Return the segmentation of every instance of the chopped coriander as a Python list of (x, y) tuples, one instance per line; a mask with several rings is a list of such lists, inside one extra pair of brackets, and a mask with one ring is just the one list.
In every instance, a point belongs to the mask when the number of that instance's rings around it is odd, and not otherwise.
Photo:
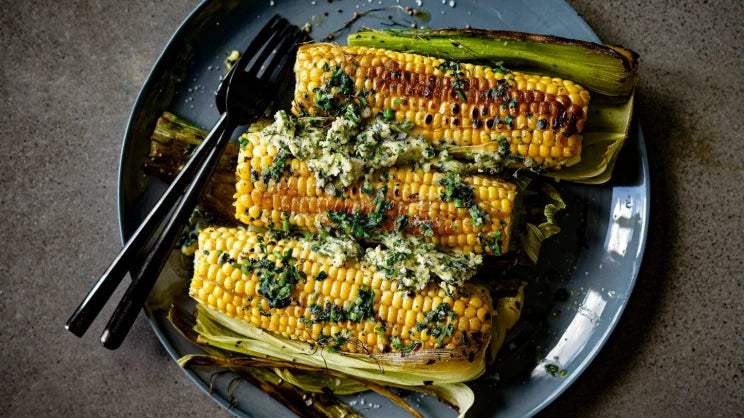
[(472, 205), (469, 210), (469, 214), (472, 220), (472, 225), (475, 227), (479, 227), (484, 226), (488, 222), (490, 222), (490, 218), (488, 212), (481, 208), (477, 205)]
[(490, 235), (486, 236), (483, 240), (483, 242), (494, 254), (494, 255), (498, 256), (502, 255), (501, 250), (500, 242), (501, 236), (501, 231), (495, 231)]
[(475, 196), (473, 187), (465, 182), (459, 173), (447, 173), (447, 175), (440, 180), (438, 184), (445, 187), (441, 195), (441, 199), (446, 202), (454, 202), (456, 207), (461, 208), (468, 208), (473, 205), (473, 200)]
[(359, 289), (356, 297), (351, 301), (346, 309), (348, 319), (353, 322), (360, 322), (365, 319), (370, 318), (374, 318), (375, 311), (374, 308), (375, 291), (363, 284)]
[(450, 62), (444, 62), (436, 68), (446, 75), (448, 75), (455, 76), (462, 76), (465, 74), (459, 70), (461, 70), (460, 64), (456, 62), (448, 61)]
[(267, 184), (272, 179), (276, 182), (281, 178), (282, 174), (290, 168), (290, 165), (286, 163), (290, 155), (286, 150), (279, 150), (276, 155), (270, 166), (264, 168), (261, 174), (263, 182)]
[(559, 368), (557, 365), (551, 364), (546, 364), (545, 367), (546, 371), (553, 376), (557, 376), (555, 375), (559, 372)]
[(314, 102), (315, 106), (327, 112), (335, 110), (338, 104), (335, 99), (333, 94), (321, 88), (316, 88), (312, 91), (315, 93)]
[(393, 121), (395, 117), (395, 112), (390, 108), (386, 108), (383, 113), (383, 116), (386, 121)]
[(505, 115), (504, 122), (505, 124), (511, 127), (512, 126), (512, 122), (514, 118), (512, 115), (507, 115), (506, 117)]
[(430, 238), (433, 237), (433, 226), (431, 222), (423, 222), (416, 225), (422, 232), (423, 235)]
[(375, 191), (370, 182), (366, 179), (365, 179), (360, 188), (361, 191), (369, 196), (373, 196), (375, 192)]
[(396, 231), (398, 232), (402, 232), (408, 225), (408, 219), (407, 215), (401, 215), (396, 221)]
[(390, 343), (393, 348), (397, 350), (401, 350), (403, 346), (402, 345), (402, 341), (400, 337), (398, 336), (392, 336), (390, 339)]
[(288, 306), (291, 301), (291, 296), (294, 285), (300, 280), (306, 277), (305, 273), (298, 269), (296, 265), (297, 259), (293, 257), (291, 250), (287, 250), (284, 254), (280, 254), (276, 263), (264, 257), (260, 258), (252, 258), (246, 259), (241, 263), (231, 263), (235, 268), (240, 268), (244, 275), (251, 275), (253, 272), (259, 276), (259, 284), (258, 293), (266, 298), (268, 303), (271, 308), (282, 308)]

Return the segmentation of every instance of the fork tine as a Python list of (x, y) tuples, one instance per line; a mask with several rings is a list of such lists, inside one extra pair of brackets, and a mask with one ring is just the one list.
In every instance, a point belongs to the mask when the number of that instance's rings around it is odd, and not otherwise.
[(260, 81), (269, 81), (273, 82), (277, 80), (276, 74), (283, 72), (284, 68), (291, 57), (290, 53), (295, 49), (298, 43), (302, 41), (306, 34), (298, 28), (294, 27), (294, 34), (283, 39), (281, 44), (275, 48), (276, 52), (268, 61), (265, 65), (268, 70), (261, 76)]
[(265, 68), (267, 72), (270, 67), (263, 65), (267, 59), (285, 39), (289, 37), (288, 35), (293, 31), (294, 27), (293, 25), (288, 25), (275, 34), (266, 44), (264, 48), (260, 53), (250, 68), (246, 68), (247, 75), (250, 77), (257, 77), (262, 68)]
[(242, 71), (250, 63), (252, 59), (277, 31), (289, 25), (288, 21), (278, 15), (274, 15), (270, 20), (258, 33), (244, 51), (236, 65), (236, 70)]

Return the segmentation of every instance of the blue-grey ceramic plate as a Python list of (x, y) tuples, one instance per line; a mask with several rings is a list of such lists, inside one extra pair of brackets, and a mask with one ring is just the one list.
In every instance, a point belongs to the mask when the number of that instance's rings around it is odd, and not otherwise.
[[(523, 318), (508, 338), (500, 356), (496, 374), (472, 384), (477, 396), (472, 416), (530, 416), (559, 396), (584, 370), (604, 344), (623, 311), (639, 271), (646, 237), (649, 208), (649, 177), (646, 151), (640, 126), (635, 122), (617, 165), (613, 182), (602, 186), (558, 185), (569, 208), (559, 217), (563, 232), (545, 244), (539, 267), (525, 272), (529, 281)], [(164, 186), (143, 176), (141, 166), (147, 153), (149, 137), (157, 117), (166, 109), (209, 129), (217, 119), (213, 95), (224, 69), (225, 51), (244, 48), (261, 25), (276, 12), (298, 24), (313, 23), (313, 37), (320, 39), (339, 26), (355, 12), (392, 5), (419, 7), (431, 16), (426, 25), (433, 28), (451, 26), (524, 31), (599, 42), (598, 37), (570, 6), (559, 0), (530, 1), (438, 0), (277, 0), (243, 1), (205, 1), (186, 20), (176, 32), (153, 69), (134, 106), (124, 140), (121, 159), (119, 193), (121, 238), (129, 237)], [(245, 384), (233, 392), (239, 403), (230, 411), (240, 416), (277, 417), (292, 413), (257, 389)], [(163, 314), (152, 313), (150, 317), (154, 330), (173, 358), (197, 351), (171, 328)], [(369, 416), (403, 416), (405, 412), (375, 394), (346, 397), (356, 409)], [(410, 25), (411, 17), (393, 8), (359, 20), (353, 27), (380, 27), (392, 20)], [(406, 396), (426, 416), (452, 416), (457, 414), (434, 399), (417, 395)], [(185, 371), (206, 392), (211, 369)], [(227, 407), (227, 378), (217, 381), (213, 399)], [(173, 277), (186, 274), (176, 261), (170, 264), (162, 275)], [(556, 365), (559, 371), (556, 377), (547, 372), (546, 365)]]

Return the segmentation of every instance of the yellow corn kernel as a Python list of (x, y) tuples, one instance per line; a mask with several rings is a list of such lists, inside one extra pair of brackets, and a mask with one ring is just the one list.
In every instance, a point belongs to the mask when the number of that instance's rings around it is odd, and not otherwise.
[[(414, 124), (414, 133), (423, 136), (434, 143), (451, 142), (457, 145), (475, 145), (485, 142), (489, 132), (498, 131), (508, 137), (516, 133), (520, 136), (552, 131), (555, 123), (559, 135), (582, 132), (587, 116), (590, 95), (587, 90), (569, 80), (531, 75), (513, 71), (505, 75), (483, 66), (462, 64), (458, 76), (438, 68), (443, 61), (436, 58), (372, 48), (323, 44), (308, 44), (299, 48), (295, 69), (296, 79), (295, 96), (292, 107), (294, 113), (324, 114), (324, 110), (315, 106), (315, 88), (325, 84), (340, 63), (356, 85), (374, 93), (367, 96), (368, 106), (372, 113), (393, 109), (397, 121), (408, 120)], [(402, 72), (412, 75), (430, 75), (441, 88), (432, 97), (408, 84), (416, 82), (402, 79), (394, 83), (388, 81)], [(543, 161), (543, 168), (550, 170), (559, 170), (564, 162), (573, 163), (569, 156), (580, 155), (581, 145), (580, 141), (568, 151), (555, 152), (555, 158)], [(470, 94), (459, 94), (454, 84), (455, 79), (463, 77), (479, 87)], [(522, 157), (543, 158), (542, 154), (529, 155), (531, 149), (527, 146), (515, 149)], [(497, 96), (489, 93), (489, 89), (499, 89), (502, 85), (493, 81), (507, 79), (507, 89)], [(513, 104), (504, 109), (500, 105), (503, 99)], [(508, 125), (504, 119), (508, 114), (513, 118)], [(323, 67), (322, 62), (338, 63)], [(565, 113), (570, 117), (558, 117)]]
[[(258, 291), (260, 275), (253, 271), (244, 274), (239, 268), (226, 268), (211, 254), (229, 247), (242, 249), (235, 257), (236, 263), (241, 264), (247, 260), (263, 257), (274, 261), (274, 256), (262, 255), (261, 246), (269, 238), (257, 239), (262, 233), (234, 228), (206, 228), (199, 234), (194, 273), (189, 292), (192, 297), (207, 307), (287, 338), (311, 342), (317, 341), (321, 336), (334, 336), (341, 332), (349, 332), (351, 340), (337, 348), (342, 351), (379, 353), (398, 349), (390, 346), (390, 337), (399, 336), (404, 347), (420, 338), (424, 343), (423, 348), (440, 348), (472, 351), (482, 349), (487, 340), (472, 338), (463, 339), (460, 333), (437, 338), (427, 327), (417, 332), (416, 324), (425, 322), (426, 315), (443, 303), (453, 307), (454, 317), (445, 319), (460, 331), (488, 333), (490, 328), (491, 300), (475, 291), (465, 289), (471, 297), (449, 296), (434, 283), (411, 298), (407, 290), (369, 265), (349, 261), (342, 269), (336, 269), (337, 274), (322, 281), (313, 280), (313, 272), (333, 270), (326, 257), (304, 248), (302, 240), (286, 239), (276, 241), (269, 251), (283, 253), (288, 250), (304, 259), (317, 261), (297, 261), (294, 267), (309, 277), (306, 282), (299, 281), (294, 285), (289, 303), (285, 306), (271, 306), (268, 299)], [(357, 322), (352, 321), (307, 323), (306, 319), (314, 319), (310, 307), (314, 302), (323, 307), (329, 302), (345, 310), (360, 294), (360, 285), (354, 281), (357, 277), (367, 281), (374, 293), (373, 306), (374, 317)], [(204, 254), (206, 248), (213, 249)]]

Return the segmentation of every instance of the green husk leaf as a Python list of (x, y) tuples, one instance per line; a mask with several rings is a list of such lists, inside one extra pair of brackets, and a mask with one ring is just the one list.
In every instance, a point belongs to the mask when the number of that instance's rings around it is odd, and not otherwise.
[[(147, 161), (143, 165), (144, 171), (166, 182), (170, 182), (177, 174), (206, 136), (207, 132), (196, 127), (189, 122), (169, 112), (164, 112), (158, 119), (150, 139), (150, 148)], [(222, 156), (210, 180), (207, 190), (200, 203), (208, 214), (216, 216), (222, 224), (229, 224), (235, 222), (234, 215), (233, 196), (235, 192), (235, 167), (239, 149), (239, 144), (231, 141), (226, 147)], [(248, 128), (248, 132), (254, 132), (259, 131), (272, 122), (266, 119), (260, 119)]]
[(464, 417), (475, 401), (475, 396), (472, 390), (466, 384), (460, 383), (448, 384), (425, 386), (409, 387), (407, 389), (427, 394), (435, 397), (455, 410), (459, 413), (458, 417)]
[[(403, 407), (394, 393), (383, 390), (382, 385), (396, 387), (428, 394), (456, 409), (463, 417), (474, 401), (474, 394), (468, 386), (462, 383), (442, 383), (432, 378), (422, 381), (413, 379), (422, 383), (414, 385), (402, 383), (399, 377), (405, 373), (391, 373), (386, 366), (397, 362), (364, 359), (367, 364), (374, 364), (373, 373), (366, 373), (376, 378), (371, 379), (361, 376), (356, 369), (346, 368), (334, 371), (330, 366), (339, 363), (338, 357), (359, 357), (326, 352), (303, 343), (294, 342), (259, 330), (248, 324), (238, 324), (237, 328), (247, 332), (248, 336), (242, 335), (224, 324), (231, 325), (240, 322), (197, 305), (196, 312), (197, 318), (174, 306), (169, 313), (169, 318), (174, 325), (185, 337), (206, 350), (210, 356), (190, 355), (179, 360), (179, 365), (207, 365), (228, 367), (277, 399), (281, 399), (282, 392), (295, 387), (322, 397), (315, 399), (326, 416), (344, 416), (344, 405), (335, 405), (333, 397), (323, 398), (331, 392), (337, 394), (349, 394), (371, 389), (381, 393)], [(510, 329), (519, 317), (519, 310), (503, 310), (508, 306), (521, 305), (521, 288), (516, 296), (499, 298), (495, 303), (494, 327), (504, 334)], [(244, 344), (247, 340), (259, 337), (264, 344)], [(207, 329), (225, 338), (216, 338), (204, 334)], [(400, 354), (394, 354), (401, 364), (414, 357), (410, 356), (401, 359)], [(300, 352), (288, 349), (288, 345), (303, 346)], [(262, 350), (269, 354), (258, 354), (246, 347)], [(308, 356), (321, 361), (311, 366)], [(411, 368), (420, 369), (419, 361), (415, 361)], [(504, 340), (502, 335), (495, 345), (500, 346)], [(236, 352), (249, 357), (233, 357)], [(450, 356), (447, 352), (436, 354), (443, 357)], [(353, 365), (359, 358), (347, 362)], [(402, 368), (399, 364), (390, 368)]]
[[(405, 356), (398, 353), (374, 354), (352, 354), (327, 351), (304, 342), (287, 339), (262, 330), (252, 325), (198, 305), (196, 331), (199, 335), (198, 342), (251, 356), (266, 357), (347, 372), (357, 377), (382, 383), (406, 386), (415, 386), (430, 382), (436, 384), (457, 383), (474, 379), (481, 375), (485, 368), (484, 356), (485, 350), (476, 353), (474, 360), (470, 362), (467, 357), (458, 353), (451, 359), (449, 350), (420, 350)], [(427, 365), (428, 360), (435, 360), (434, 364)]]
[(630, 94), (637, 81), (637, 53), (623, 48), (551, 36), (529, 34), (519, 32), (470, 29), (443, 29), (425, 30), (395, 29), (377, 30), (366, 29), (348, 36), (348, 45), (375, 47), (435, 56), (455, 61), (486, 63), (506, 62), (507, 67), (536, 71), (569, 79), (594, 92), (612, 96), (624, 96)]
[[(580, 160), (567, 161), (565, 168), (545, 174), (557, 179), (587, 184), (599, 184), (609, 181), (619, 154), (627, 138), (633, 110), (633, 89), (637, 81), (637, 54), (621, 48), (559, 38), (513, 32), (451, 29), (431, 30), (410, 30), (391, 29), (382, 31), (365, 30), (349, 36), (349, 45), (376, 47), (435, 56), (456, 61), (483, 63), (487, 64), (503, 61), (511, 68), (533, 69), (570, 79), (599, 94), (593, 94), (585, 129)], [(478, 152), (477, 147), (466, 148), (454, 148), (451, 152)]]
[[(233, 367), (230, 369), (244, 380), (260, 389), (298, 415), (310, 417), (343, 418), (352, 418), (361, 417), (353, 409), (334, 396), (324, 393), (308, 393), (291, 384), (284, 384), (281, 378), (271, 368), (251, 367)], [(193, 314), (187, 312), (182, 308), (176, 305), (172, 305), (168, 313), (168, 319), (177, 331), (185, 338), (198, 346), (212, 357), (218, 359), (224, 359), (230, 357), (231, 353), (220, 349), (197, 343), (198, 335), (193, 329), (195, 322)]]
[[(611, 177), (617, 159), (627, 138), (633, 110), (634, 94), (626, 99), (617, 99), (605, 97), (599, 97), (590, 104), (590, 114), (583, 134), (582, 151), (576, 162), (570, 161), (562, 169), (545, 173), (542, 175), (562, 180), (586, 184), (600, 184), (608, 181)], [(490, 144), (451, 147), (447, 149), (452, 155), (459, 156), (466, 153), (492, 152), (487, 150)], [(478, 172), (465, 162), (458, 162), (464, 172)]]
[[(319, 413), (329, 418), (361, 418), (361, 415), (355, 412), (352, 408), (342, 401), (331, 394), (320, 392), (310, 392), (299, 386), (285, 383), (289, 383), (273, 371), (277, 369), (270, 370), (266, 368), (252, 368), (253, 373), (272, 385), (275, 390), (285, 395), (288, 393), (296, 399), (296, 406), (291, 410), (301, 416), (308, 414), (308, 409), (314, 412)], [(308, 408), (308, 400), (313, 401)], [(281, 403), (286, 406), (286, 402)]]
[(306, 391), (317, 393), (323, 393), (328, 390), (338, 395), (344, 395), (357, 393), (367, 391), (367, 387), (355, 380), (343, 377), (336, 377), (314, 373), (302, 372), (295, 371), (285, 368), (275, 368), (274, 372), (286, 382), (301, 388)]
[(491, 344), (488, 349), (487, 362), (490, 366), (494, 362), (498, 353), (504, 342), (506, 335), (515, 325), (521, 316), (522, 308), (524, 305), (524, 288), (528, 283), (522, 282), (515, 285), (514, 294), (498, 298), (494, 300), (494, 313), (492, 317), (492, 331)]
[(553, 186), (545, 182), (542, 186), (542, 190), (551, 201), (544, 207), (543, 213), (546, 220), (538, 225), (530, 223), (525, 224), (526, 229), (521, 235), (521, 239), (522, 247), (525, 253), (533, 263), (537, 263), (540, 249), (544, 240), (560, 232), (560, 228), (557, 224), (555, 217), (558, 211), (565, 209), (566, 206), (561, 196)]
[[(335, 377), (309, 372), (311, 373), (300, 372), (284, 368), (277, 368), (274, 372), (286, 382), (313, 393), (324, 393), (329, 390), (338, 395), (344, 395), (363, 392), (368, 390), (367, 386), (355, 380), (344, 377)], [(427, 394), (435, 397), (455, 410), (461, 412), (460, 417), (473, 405), (475, 398), (473, 392), (466, 384), (460, 383), (423, 386), (388, 385), (396, 387)]]
[[(285, 368), (275, 368), (276, 374), (286, 382), (313, 393), (324, 393), (329, 390), (338, 395), (344, 395), (363, 392), (369, 390), (364, 384), (350, 378), (329, 376), (310, 372), (300, 372)], [(475, 398), (473, 392), (466, 384), (460, 383), (420, 386), (388, 385), (391, 386), (427, 394), (435, 397), (455, 410), (461, 413), (461, 417), (473, 405)]]
[(181, 367), (192, 366), (211, 366), (235, 368), (250, 367), (258, 367), (289, 368), (298, 370), (315, 372), (337, 377), (343, 377), (357, 381), (365, 385), (368, 389), (373, 391), (386, 397), (404, 409), (412, 415), (416, 417), (422, 417), (417, 411), (405, 402), (402, 398), (385, 387), (376, 382), (360, 378), (338, 371), (298, 363), (267, 358), (244, 357), (222, 358), (207, 355), (194, 354), (184, 356), (177, 361)]

